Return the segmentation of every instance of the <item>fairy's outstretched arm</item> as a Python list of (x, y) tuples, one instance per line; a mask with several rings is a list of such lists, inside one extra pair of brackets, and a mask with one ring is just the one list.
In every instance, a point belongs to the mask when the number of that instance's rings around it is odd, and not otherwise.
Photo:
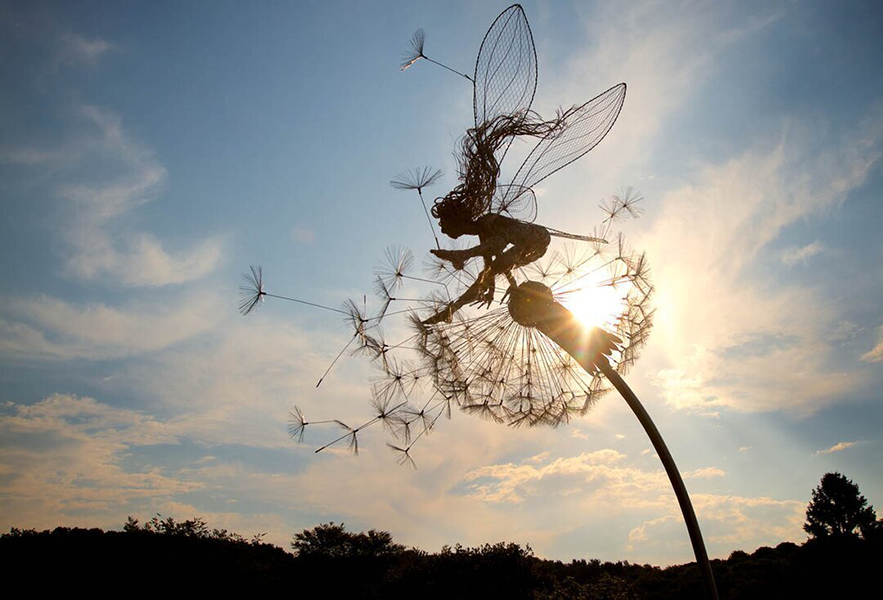
[(493, 257), (502, 253), (508, 243), (501, 237), (492, 237), (471, 248), (460, 250), (434, 249), (429, 251), (439, 258), (450, 262), (455, 269), (459, 270), (463, 268), (465, 264), (469, 259), (481, 256), (485, 258), (485, 269), (489, 266)]

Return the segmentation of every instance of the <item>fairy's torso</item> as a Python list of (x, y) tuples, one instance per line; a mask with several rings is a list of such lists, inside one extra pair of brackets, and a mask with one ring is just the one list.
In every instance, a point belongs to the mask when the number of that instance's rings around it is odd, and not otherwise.
[(510, 245), (525, 255), (525, 258), (536, 256), (535, 260), (543, 255), (551, 240), (549, 232), (542, 226), (518, 220), (498, 214), (493, 213), (480, 216), (475, 222), (478, 228), (480, 240), (484, 243), (489, 242), (501, 251)]

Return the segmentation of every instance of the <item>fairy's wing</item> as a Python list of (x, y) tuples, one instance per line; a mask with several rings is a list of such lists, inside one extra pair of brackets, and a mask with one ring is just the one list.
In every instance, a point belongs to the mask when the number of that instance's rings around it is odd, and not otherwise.
[(626, 94), (626, 83), (620, 83), (580, 106), (572, 107), (559, 115), (560, 126), (552, 128), (536, 145), (516, 173), (511, 185), (504, 190), (511, 194), (523, 193), (522, 190), (531, 188), (557, 171), (575, 161), (590, 151), (603, 139), (613, 126), (621, 110)]
[(568, 239), (593, 243), (598, 244), (606, 244), (609, 242), (603, 237), (574, 234), (558, 230), (546, 226), (542, 226), (553, 236)]
[(535, 194), (532, 189), (513, 185), (497, 185), (491, 204), (490, 212), (500, 214), (528, 222), (533, 222), (537, 213), (537, 203)]
[(474, 78), (474, 114), (476, 127), (501, 115), (525, 114), (530, 108), (535, 94), (537, 82), (537, 60), (532, 34), (525, 13), (520, 5), (515, 4), (504, 11), (496, 18), (483, 39), (476, 62)]
[[(543, 136), (519, 168), (511, 184), (504, 186), (498, 186), (492, 205), (493, 212), (503, 212), (500, 207), (514, 217), (531, 222), (536, 214), (536, 198), (532, 187), (562, 168), (577, 160), (595, 147), (611, 129), (621, 110), (626, 94), (626, 83), (620, 83), (580, 106), (573, 107), (560, 114), (547, 134)], [(512, 214), (513, 211), (523, 210), (524, 206), (529, 209), (523, 214)], [(570, 239), (579, 239), (579, 235)]]

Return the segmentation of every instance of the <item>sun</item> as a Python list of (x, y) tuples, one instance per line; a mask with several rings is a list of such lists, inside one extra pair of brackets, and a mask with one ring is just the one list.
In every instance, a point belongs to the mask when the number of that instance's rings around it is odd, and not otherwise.
[(582, 324), (588, 327), (600, 327), (611, 331), (615, 328), (625, 309), (627, 292), (624, 285), (614, 286), (603, 280), (603, 274), (598, 273), (596, 277), (590, 276), (581, 279), (578, 287), (561, 295), (561, 301), (574, 315)]

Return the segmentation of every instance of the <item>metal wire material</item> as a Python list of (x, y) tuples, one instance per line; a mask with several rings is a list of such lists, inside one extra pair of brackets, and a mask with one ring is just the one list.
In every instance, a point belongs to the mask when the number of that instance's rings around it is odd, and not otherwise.
[(514, 177), (513, 182), (516, 186), (531, 188), (554, 173), (575, 161), (590, 151), (601, 142), (613, 126), (621, 111), (625, 99), (627, 87), (625, 83), (619, 83), (585, 103), (559, 112), (554, 122), (561, 125), (550, 129), (528, 156)]
[[(359, 448), (358, 433), (379, 422), (397, 439), (390, 447), (403, 465), (415, 466), (410, 450), (456, 405), (461, 410), (513, 426), (556, 426), (586, 412), (609, 388), (602, 373), (585, 371), (563, 350), (535, 328), (515, 322), (505, 304), (506, 288), (529, 280), (545, 283), (563, 304), (588, 285), (615, 288), (621, 299), (621, 313), (607, 325), (620, 342), (611, 360), (618, 373), (633, 364), (650, 331), (653, 313), (649, 306), (652, 291), (646, 260), (612, 232), (613, 223), (623, 216), (637, 216), (639, 196), (628, 190), (601, 205), (606, 217), (589, 235), (568, 233), (532, 223), (537, 213), (536, 184), (591, 151), (608, 133), (619, 116), (626, 95), (626, 84), (616, 85), (586, 103), (563, 110), (547, 121), (531, 110), (537, 86), (537, 57), (531, 30), (521, 5), (514, 5), (501, 12), (482, 39), (472, 78), (426, 56), (424, 30), (416, 30), (401, 64), (402, 71), (422, 59), (464, 76), (473, 83), (474, 126), (463, 136), (458, 153), (458, 184), (428, 210), (421, 192), (442, 177), (440, 169), (420, 167), (404, 172), (389, 182), (394, 189), (417, 191), (436, 242), (425, 276), (412, 273), (414, 258), (409, 249), (387, 248), (385, 264), (376, 271), (375, 290), (380, 300), (378, 312), (368, 315), (366, 302), (349, 301), (338, 309), (267, 293), (259, 267), (247, 274), (239, 309), (247, 315), (266, 297), (280, 298), (342, 313), (353, 333), (321, 378), (319, 384), (347, 351), (367, 356), (379, 372), (370, 385), (375, 416), (355, 428), (338, 420), (312, 422), (334, 424), (344, 430), (338, 437), (318, 450), (346, 440), (355, 453)], [(536, 142), (509, 184), (500, 183), (500, 165), (515, 137), (534, 137)], [(453, 237), (476, 234), (482, 242), (495, 238), (493, 250), (442, 248), (431, 217), (439, 219), (439, 227)], [(404, 339), (389, 341), (378, 325), (396, 315), (405, 315), (411, 331)], [(300, 440), (308, 423), (297, 408), (291, 415), (290, 434)], [(582, 243), (550, 252), (551, 236), (577, 240)]]
[(474, 80), (474, 121), (476, 126), (502, 115), (524, 114), (530, 109), (536, 92), (538, 70), (536, 53), (531, 30), (522, 7), (516, 4), (503, 11), (492, 24), (484, 37), (476, 60)]
[[(587, 373), (563, 350), (537, 330), (514, 322), (506, 306), (489, 309), (462, 309), (450, 323), (438, 323), (425, 330), (418, 340), (424, 369), (431, 374), (436, 388), (453, 399), (462, 410), (514, 426), (560, 425), (574, 416), (583, 415), (609, 388), (601, 373)], [(589, 276), (600, 285), (613, 287), (622, 293), (621, 312), (608, 329), (622, 340), (612, 361), (617, 372), (623, 372), (636, 360), (640, 347), (646, 342), (652, 323), (651, 297), (653, 290), (645, 257), (630, 253), (624, 242), (598, 249), (579, 251), (570, 246), (516, 275), (517, 279), (541, 281), (550, 285), (557, 299), (566, 304), (569, 296), (581, 289)]]

